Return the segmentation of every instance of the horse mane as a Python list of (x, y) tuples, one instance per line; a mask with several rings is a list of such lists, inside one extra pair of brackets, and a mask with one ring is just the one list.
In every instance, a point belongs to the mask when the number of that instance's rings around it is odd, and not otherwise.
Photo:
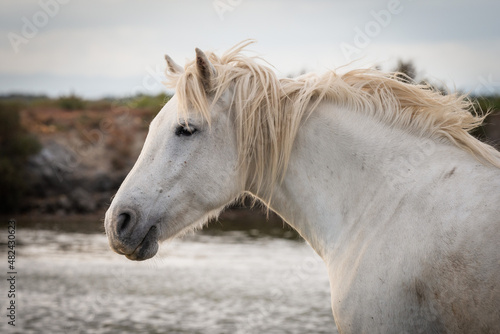
[(269, 201), (275, 184), (282, 180), (291, 154), (293, 143), (300, 125), (304, 118), (309, 116), (322, 101), (329, 101), (356, 112), (364, 112), (388, 124), (408, 131), (415, 135), (436, 138), (446, 138), (459, 147), (470, 152), (477, 158), (500, 168), (500, 152), (471, 136), (469, 132), (481, 125), (486, 115), (478, 115), (472, 103), (465, 95), (453, 94), (445, 95), (426, 85), (418, 85), (398, 80), (395, 73), (391, 74), (371, 69), (353, 70), (341, 75), (331, 71), (321, 75), (311, 74), (292, 79), (288, 78), (279, 79), (271, 68), (259, 63), (260, 57), (243, 55), (242, 50), (255, 41), (247, 40), (232, 47), (219, 57), (212, 52), (205, 53), (217, 72), (212, 92), (205, 92), (194, 61), (186, 63), (183, 74), (167, 73), (167, 86), (175, 89), (180, 107), (180, 116), (191, 108), (197, 111), (210, 123), (210, 109), (230, 86), (234, 94), (231, 103), (231, 109), (235, 114), (240, 166), (244, 171), (246, 186), (260, 194), (265, 203)]

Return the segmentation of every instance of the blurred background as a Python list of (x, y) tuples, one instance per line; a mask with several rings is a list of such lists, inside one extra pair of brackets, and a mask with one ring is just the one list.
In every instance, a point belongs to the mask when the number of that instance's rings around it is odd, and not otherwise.
[[(104, 333), (138, 332), (151, 333), (335, 333), (326, 271), (319, 258), (290, 227), (272, 213), (268, 218), (262, 209), (240, 205), (232, 207), (203, 231), (162, 246), (158, 258), (144, 263), (132, 263), (111, 252), (107, 246), (102, 221), (109, 202), (139, 155), (151, 120), (174, 93), (163, 88), (164, 54), (168, 54), (180, 64), (194, 57), (194, 47), (220, 52), (247, 38), (257, 39), (248, 52), (265, 58), (280, 77), (292, 77), (308, 72), (373, 67), (388, 71), (400, 70), (418, 82), (427, 82), (444, 92), (451, 90), (469, 94), (479, 108), (492, 111), (485, 124), (473, 134), (496, 146), (500, 137), (500, 22), (498, 1), (324, 0), (193, 0), (143, 1), (19, 0), (0, 3), (0, 137), (0, 211), (5, 227), (9, 218), (16, 219), (16, 268), (19, 272), (16, 328), (1, 320), (1, 332)], [(0, 231), (1, 255), (7, 260), (7, 226)], [(9, 289), (3, 279), (0, 294)], [(8, 301), (1, 300), (2, 310)]]

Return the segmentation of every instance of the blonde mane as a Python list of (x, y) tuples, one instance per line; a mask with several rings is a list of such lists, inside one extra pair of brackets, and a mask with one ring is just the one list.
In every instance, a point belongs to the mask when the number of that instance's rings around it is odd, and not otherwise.
[(217, 72), (212, 91), (206, 94), (197, 71), (195, 60), (186, 64), (182, 74), (167, 73), (167, 86), (175, 89), (180, 106), (180, 114), (185, 113), (191, 108), (199, 112), (210, 124), (210, 109), (230, 87), (233, 93), (231, 109), (235, 114), (240, 166), (243, 170), (247, 188), (259, 193), (265, 202), (269, 202), (275, 183), (281, 181), (285, 173), (299, 125), (321, 102), (326, 100), (356, 112), (368, 113), (391, 126), (399, 127), (419, 136), (447, 138), (457, 146), (470, 152), (479, 159), (500, 168), (500, 153), (490, 146), (472, 137), (468, 132), (481, 125), (485, 117), (477, 115), (471, 102), (463, 96), (456, 94), (444, 95), (424, 85), (409, 84), (396, 79), (395, 75), (369, 69), (356, 70), (340, 75), (332, 71), (321, 75), (312, 74), (294, 79), (278, 79), (274, 71), (257, 61), (261, 58), (243, 55), (241, 51), (254, 41), (244, 41), (231, 48), (219, 57), (211, 52), (205, 53)]

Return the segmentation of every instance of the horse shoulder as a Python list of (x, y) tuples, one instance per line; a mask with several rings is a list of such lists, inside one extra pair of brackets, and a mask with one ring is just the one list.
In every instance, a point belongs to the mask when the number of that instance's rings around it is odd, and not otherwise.
[(426, 257), (422, 259), (420, 268), (416, 271), (414, 276), (407, 284), (408, 295), (413, 295), (418, 304), (427, 309), (431, 320), (438, 319), (444, 324), (447, 331), (455, 333), (484, 332), (500, 332), (500, 254), (497, 249), (500, 242), (500, 209), (497, 204), (500, 200), (500, 174), (498, 169), (476, 164), (469, 170), (459, 166), (443, 173), (443, 176), (439, 185), (442, 190), (440, 201), (430, 223), (436, 226), (430, 236), (434, 241), (428, 245)]
[(350, 328), (354, 332), (362, 332), (374, 325), (392, 332), (396, 328), (404, 331), (413, 328), (425, 328), (425, 332), (449, 332), (500, 331), (500, 259), (498, 249), (500, 242), (500, 210), (496, 204), (500, 199), (500, 173), (493, 169), (479, 167), (478, 173), (472, 176), (466, 174), (474, 171), (460, 166), (442, 170), (433, 185), (421, 187), (394, 201), (394, 206), (387, 205), (366, 215), (371, 221), (360, 223), (361, 228), (349, 230), (349, 245), (343, 255), (330, 263), (330, 273), (334, 314), (344, 329)]

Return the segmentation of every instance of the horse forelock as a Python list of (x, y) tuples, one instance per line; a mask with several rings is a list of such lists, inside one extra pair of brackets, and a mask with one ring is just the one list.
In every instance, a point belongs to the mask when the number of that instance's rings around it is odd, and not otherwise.
[(398, 80), (395, 75), (371, 69), (353, 70), (341, 75), (331, 71), (321, 75), (309, 74), (293, 79), (279, 79), (270, 67), (260, 63), (262, 59), (256, 56), (247, 56), (241, 52), (255, 41), (247, 40), (234, 46), (219, 57), (214, 52), (205, 52), (217, 72), (213, 90), (207, 93), (203, 88), (194, 60), (186, 63), (184, 74), (167, 74), (167, 86), (175, 89), (180, 106), (178, 115), (185, 116), (189, 110), (196, 110), (210, 123), (212, 107), (230, 86), (235, 93), (231, 101), (231, 108), (235, 114), (240, 167), (247, 186), (257, 192), (265, 202), (269, 202), (275, 184), (283, 179), (292, 150), (292, 146), (301, 122), (323, 101), (328, 101), (355, 112), (363, 112), (377, 118), (391, 126), (399, 127), (419, 136), (444, 137), (463, 149), (469, 151), (477, 157), (500, 168), (500, 155), (498, 151), (471, 136), (468, 132), (481, 125), (486, 115), (479, 115), (465, 95), (453, 94), (444, 95), (427, 85), (417, 85)]

